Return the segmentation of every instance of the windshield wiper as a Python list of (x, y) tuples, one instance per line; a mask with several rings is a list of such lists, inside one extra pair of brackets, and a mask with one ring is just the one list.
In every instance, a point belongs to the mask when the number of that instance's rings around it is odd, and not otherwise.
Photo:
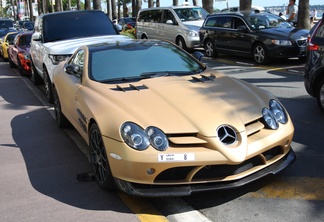
[(123, 82), (132, 81), (144, 79), (148, 78), (152, 78), (149, 76), (132, 76), (128, 77), (120, 77), (109, 79), (97, 81), (102, 83), (113, 82)]
[(151, 78), (160, 77), (166, 76), (170, 75), (170, 72), (164, 71), (160, 71), (156, 72), (144, 72), (140, 75), (143, 77)]

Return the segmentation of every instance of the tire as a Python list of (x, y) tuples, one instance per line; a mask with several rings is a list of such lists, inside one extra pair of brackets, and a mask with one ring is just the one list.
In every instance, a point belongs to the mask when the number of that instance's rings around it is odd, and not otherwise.
[(40, 85), (43, 81), (42, 79), (37, 72), (36, 68), (34, 66), (33, 62), (31, 62), (31, 71), (30, 78), (34, 85)]
[(43, 71), (44, 76), (44, 80), (45, 94), (48, 101), (48, 102), (53, 103), (53, 88), (50, 78), (46, 69), (45, 67)]
[(148, 39), (148, 37), (147, 36), (143, 34), (141, 37), (141, 39)]
[(9, 55), (9, 52), (8, 54), (8, 60), (10, 68), (15, 68), (16, 66), (11, 59)]
[(68, 126), (69, 126), (69, 122), (65, 116), (62, 112), (61, 105), (58, 94), (55, 88), (53, 90), (53, 95), (54, 101), (53, 99), (54, 105), (55, 119), (57, 124), (60, 128), (64, 128)]
[(111, 191), (115, 189), (115, 184), (111, 172), (107, 156), (105, 146), (104, 147), (102, 136), (98, 127), (96, 123), (93, 123), (90, 128), (89, 132), (89, 139), (90, 159), (91, 163), (92, 163), (94, 175), (97, 183), (102, 189), (107, 191)]
[(17, 67), (21, 75), (24, 75), (25, 74), (24, 69), (23, 69), (19, 59), (18, 57), (17, 60), (18, 64)]
[(183, 49), (184, 50), (188, 51), (188, 49), (184, 40), (182, 37), (178, 37), (176, 41), (176, 45)]
[(207, 40), (204, 45), (205, 53), (206, 56), (209, 57), (217, 57), (218, 55), (218, 54), (212, 41), (211, 40)]
[(316, 97), (318, 105), (322, 112), (324, 112), (324, 78), (322, 79), (320, 80), (322, 81), (320, 81), (316, 91)]
[(262, 65), (269, 63), (269, 56), (267, 54), (267, 50), (265, 46), (263, 45), (265, 44), (257, 43), (254, 47), (252, 53), (253, 53), (253, 57), (254, 61), (258, 64), (264, 64)]

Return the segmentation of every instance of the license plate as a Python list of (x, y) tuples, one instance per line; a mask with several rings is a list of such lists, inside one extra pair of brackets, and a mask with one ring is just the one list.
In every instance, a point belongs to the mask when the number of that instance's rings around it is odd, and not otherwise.
[(195, 156), (194, 153), (184, 153), (180, 154), (158, 154), (158, 161), (161, 162), (169, 162), (186, 161), (191, 161), (195, 160)]

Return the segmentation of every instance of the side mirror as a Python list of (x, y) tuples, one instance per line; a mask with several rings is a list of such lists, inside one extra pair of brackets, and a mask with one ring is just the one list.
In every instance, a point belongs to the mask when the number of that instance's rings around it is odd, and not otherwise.
[(166, 24), (170, 24), (173, 25), (174, 24), (172, 20), (168, 20), (167, 19)]
[(75, 64), (70, 64), (65, 67), (65, 71), (67, 74), (81, 76), (81, 70), (79, 66)]

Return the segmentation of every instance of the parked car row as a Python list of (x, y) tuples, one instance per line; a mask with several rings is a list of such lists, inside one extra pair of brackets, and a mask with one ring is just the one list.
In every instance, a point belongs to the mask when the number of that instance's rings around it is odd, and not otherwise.
[(257, 64), (266, 64), (275, 58), (288, 58), (297, 57), (305, 60), (305, 51), (307, 38), (309, 31), (305, 29), (299, 29), (292, 26), (282, 18), (272, 13), (257, 10), (244, 12), (233, 12), (213, 14), (208, 14), (203, 8), (196, 6), (174, 6), (170, 7), (163, 7), (143, 9), (139, 11), (136, 23), (136, 39), (161, 39), (173, 42), (183, 49), (191, 51), (196, 48), (203, 47), (205, 50), (205, 56), (214, 57), (220, 53), (224, 53), (252, 57)]

